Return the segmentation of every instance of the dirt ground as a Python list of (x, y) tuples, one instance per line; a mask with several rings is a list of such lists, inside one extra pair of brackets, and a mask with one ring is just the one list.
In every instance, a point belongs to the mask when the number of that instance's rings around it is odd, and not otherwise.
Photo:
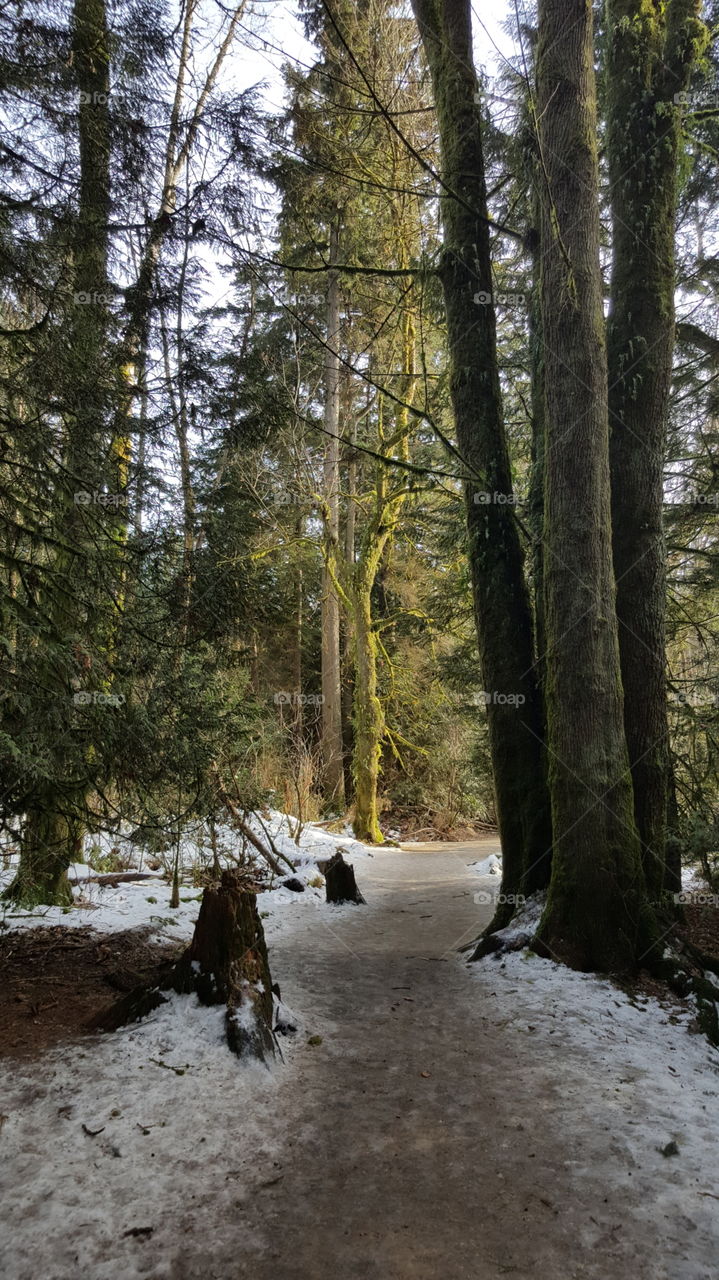
[(90, 928), (72, 929), (59, 926), (7, 933), (0, 937), (0, 1056), (27, 1057), (39, 1054), (57, 1044), (85, 1033), (85, 1025), (91, 1017), (107, 1007), (121, 994), (144, 982), (150, 982), (160, 967), (180, 950), (178, 945), (151, 943), (148, 930), (129, 930), (113, 934), (100, 934)]

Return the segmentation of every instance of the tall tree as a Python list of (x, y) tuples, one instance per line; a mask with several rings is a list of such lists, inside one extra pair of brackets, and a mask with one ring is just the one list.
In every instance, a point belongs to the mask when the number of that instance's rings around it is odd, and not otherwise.
[[(535, 662), (532, 615), (514, 504), (513, 482), (504, 423), (497, 357), (491, 255), (478, 80), (474, 69), (470, 0), (412, 0), (431, 74), (442, 152), (441, 195), (444, 242), (441, 271), (448, 331), (451, 395), (459, 452), (470, 477), (464, 485), (475, 616), (485, 688), (499, 827), (503, 852), (503, 891), (506, 898), (547, 884), (552, 842), (549, 800), (542, 755), (542, 716)], [(510, 900), (498, 914), (497, 923), (513, 913)]]
[[(324, 363), (324, 448), (323, 493), (326, 535), (333, 546), (337, 546), (340, 532), (340, 299), (338, 273), (331, 269), (338, 261), (340, 235), (339, 222), (340, 214), (337, 210), (330, 221), (329, 263), (326, 303), (326, 345)], [(344, 809), (344, 767), (343, 762), (340, 600), (331, 570), (326, 563), (323, 576), (322, 617), (322, 745), (325, 791), (331, 805)], [(328, 558), (334, 553), (328, 549)]]
[(650, 0), (608, 0), (607, 136), (612, 222), (611, 306), (608, 325), (609, 394), (613, 545), (626, 736), (633, 778), (635, 813), (647, 883), (654, 900), (660, 896), (665, 874), (668, 744), (665, 637), (666, 561), (663, 526), (664, 469), (674, 336), (675, 230), (683, 100), (706, 34), (699, 18), (699, 0)]
[[(75, 0), (72, 17), (72, 52), (78, 97), (79, 199), (71, 240), (72, 301), (67, 331), (62, 398), (63, 440), (63, 478), (57, 489), (53, 537), (55, 551), (46, 612), (47, 629), (42, 639), (38, 677), (55, 701), (55, 739), (49, 747), (50, 766), (47, 776), (37, 783), (27, 806), (22, 834), (20, 867), (7, 895), (21, 902), (70, 902), (72, 897), (65, 868), (78, 851), (87, 787), (76, 759), (68, 767), (66, 742), (73, 717), (71, 669), (84, 646), (82, 636), (96, 624), (96, 575), (93, 564), (99, 522), (86, 507), (102, 484), (109, 398), (106, 342), (108, 331), (108, 226), (110, 206), (109, 37), (105, 0)], [(72, 578), (84, 585), (78, 591), (70, 588)]]
[(544, 562), (548, 737), (554, 842), (553, 868), (547, 905), (539, 930), (539, 944), (551, 954), (581, 969), (618, 970), (632, 967), (647, 942), (647, 916), (639, 840), (634, 822), (632, 786), (625, 738), (612, 563), (606, 351), (599, 250), (597, 128), (591, 0), (540, 0), (537, 63), (537, 109), (543, 178), (541, 236), (542, 260), (541, 292), (546, 401)]

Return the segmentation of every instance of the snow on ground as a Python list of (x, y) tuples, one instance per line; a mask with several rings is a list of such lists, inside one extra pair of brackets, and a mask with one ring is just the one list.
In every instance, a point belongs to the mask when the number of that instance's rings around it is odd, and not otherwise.
[(471, 870), (480, 875), (489, 875), (496, 876), (501, 875), (502, 869), (502, 862), (501, 855), (493, 853), (487, 857), (471, 864)]
[[(192, 996), (173, 996), (170, 1002), (136, 1026), (44, 1056), (43, 1062), (15, 1062), (3, 1085), (0, 1188), (5, 1227), (0, 1238), (0, 1273), (15, 1280), (65, 1280), (88, 1273), (95, 1280), (125, 1280), (147, 1274), (142, 1244), (162, 1228), (165, 1206), (176, 1201), (180, 1182), (185, 1200), (184, 1230), (193, 1224), (196, 1194), (210, 1178), (224, 1197), (233, 1185), (246, 1194), (273, 1176), (273, 1150), (266, 1133), (281, 1070), (239, 1061), (228, 1051), (223, 1028), (223, 1010), (202, 1008)], [(24, 1261), (8, 1224), (21, 1221), (23, 1239), (34, 1241), (35, 1261)], [(63, 1260), (56, 1268), (42, 1243), (58, 1236), (66, 1243)], [(262, 1150), (263, 1166), (252, 1168), (247, 1152)], [(68, 1220), (72, 1223), (74, 1259), (67, 1261)], [(153, 1278), (166, 1275), (164, 1268), (152, 1270)], [(118, 1252), (125, 1256), (119, 1272)], [(44, 1260), (38, 1274), (37, 1255)]]
[[(168, 877), (160, 871), (152, 879), (110, 887), (89, 880), (96, 872), (86, 863), (72, 865), (69, 874), (74, 887), (75, 906), (71, 908), (41, 907), (28, 911), (0, 902), (0, 929), (63, 925), (76, 928), (88, 925), (101, 932), (150, 926), (155, 937), (190, 938), (198, 913), (202, 890), (192, 883), (192, 871), (211, 865), (212, 857), (208, 830), (201, 824), (194, 824), (183, 834), (180, 844), (180, 860), (183, 871), (179, 908), (170, 908), (171, 885)], [(348, 862), (373, 856), (370, 848), (346, 834), (334, 834), (310, 823), (302, 828), (298, 847), (293, 836), (298, 823), (294, 817), (272, 810), (250, 816), (249, 825), (263, 843), (269, 833), (276, 850), (293, 864), (295, 871), (283, 863), (283, 878), (273, 878), (273, 886), (261, 895), (259, 905), (265, 918), (268, 938), (280, 927), (289, 926), (298, 911), (324, 902), (324, 886), (316, 864), (340, 850)], [(127, 834), (102, 833), (86, 836), (85, 848), (99, 865), (112, 854), (124, 867), (145, 871), (171, 860), (172, 852), (159, 856), (132, 842)], [(240, 850), (243, 837), (228, 824), (216, 824), (218, 854), (232, 855)], [(11, 881), (17, 858), (5, 855), (6, 865), (0, 873), (0, 892)], [(306, 888), (302, 894), (284, 887), (281, 879), (298, 878)], [(280, 924), (278, 914), (289, 917)]]
[[(571, 1160), (571, 1141), (580, 1137), (580, 1127), (604, 1115), (611, 1120), (607, 1146), (607, 1174), (621, 1149), (628, 1169), (651, 1183), (651, 1199), (646, 1208), (658, 1219), (693, 1221), (700, 1210), (711, 1216), (711, 1204), (716, 1198), (717, 1161), (715, 1128), (719, 1085), (719, 1054), (696, 1029), (692, 1011), (673, 1004), (666, 1006), (648, 996), (630, 996), (604, 979), (577, 972), (527, 951), (488, 957), (470, 969), (482, 986), (488, 1020), (503, 1019), (511, 1012), (511, 1024), (520, 1044), (531, 1040), (533, 1056), (540, 1062), (548, 1056), (560, 1061), (565, 1082), (568, 1153)], [(588, 1172), (576, 1162), (576, 1177)], [(594, 1100), (592, 1109), (587, 1108), (586, 1098)]]
[[(519, 1177), (559, 1176), (552, 1144), (557, 1131), (566, 1137), (565, 1164), (573, 1182), (562, 1211), (576, 1217), (576, 1202), (603, 1221), (612, 1213), (621, 1225), (622, 1195), (631, 1196), (630, 1232), (659, 1230), (676, 1244), (683, 1261), (670, 1257), (670, 1280), (708, 1280), (716, 1272), (703, 1264), (715, 1232), (716, 1156), (714, 1122), (719, 1094), (719, 1056), (693, 1028), (691, 1011), (620, 991), (605, 979), (578, 973), (525, 951), (491, 956), (476, 964), (451, 966), (438, 984), (429, 981), (425, 953), (445, 911), (449, 948), (437, 937), (438, 958), (449, 958), (466, 931), (479, 864), (493, 898), (498, 888), (491, 858), (460, 871), (450, 845), (439, 855), (390, 852), (365, 866), (369, 907), (327, 907), (317, 880), (317, 861), (340, 847), (351, 862), (373, 854), (349, 838), (309, 825), (295, 846), (287, 817), (272, 813), (265, 820), (278, 847), (294, 861), (304, 894), (277, 887), (259, 897), (269, 940), (281, 941), (304, 926), (304, 955), (321, 954), (322, 990), (331, 994), (338, 983), (356, 1000), (359, 980), (368, 988), (350, 1020), (333, 1018), (339, 1045), (354, 1034), (370, 1042), (387, 999), (385, 970), (363, 957), (359, 975), (352, 966), (363, 943), (387, 950), (386, 972), (403, 972), (432, 1006), (426, 1025), (417, 1023), (409, 1045), (432, 1043), (438, 1081), (443, 1080), (442, 1045), (456, 1056), (463, 1035), (498, 1082), (508, 1070), (507, 1106), (516, 1106), (515, 1123), (495, 1134), (492, 1127), (498, 1103), (486, 1102), (487, 1147), (508, 1172), (503, 1196)], [(289, 1067), (240, 1064), (225, 1046), (222, 1010), (202, 1008), (194, 998), (176, 996), (137, 1026), (47, 1053), (41, 1061), (12, 1061), (0, 1068), (0, 1200), (7, 1225), (0, 1235), (0, 1272), (13, 1280), (72, 1280), (83, 1273), (93, 1280), (161, 1280), (204, 1272), (168, 1270), (168, 1231), (181, 1254), (184, 1231), (189, 1245), (208, 1231), (219, 1248), (228, 1232), (240, 1230), (243, 1250), (255, 1248), (251, 1210), (277, 1182), (289, 1198), (298, 1191), (281, 1178), (308, 1093), (307, 1041), (326, 1026), (293, 963), (290, 967), (305, 1021), (296, 1037), (281, 1040)], [(73, 910), (9, 917), (9, 928), (51, 923), (90, 924), (104, 930), (151, 923), (167, 935), (189, 936), (199, 903), (200, 889), (182, 888), (180, 911), (169, 910), (169, 885), (160, 880), (110, 888), (80, 883)], [(377, 1134), (403, 1111), (404, 1072), (383, 1076)], [(531, 899), (507, 931), (530, 936), (539, 918), (541, 900)], [(197, 834), (184, 837), (182, 856), (186, 868), (210, 859)], [(474, 1079), (468, 1082), (467, 1116), (486, 1105)], [(567, 1269), (566, 1274), (633, 1275), (597, 1260), (598, 1272)], [(426, 906), (413, 900), (422, 882), (435, 914), (430, 931)], [(218, 1221), (208, 1219), (208, 1194), (223, 1206)], [(182, 1218), (165, 1223), (166, 1206), (181, 1202)], [(220, 834), (230, 851), (240, 839), (228, 826)], [(500, 1226), (515, 1215), (500, 1196)], [(605, 1237), (600, 1248), (617, 1249), (617, 1236)], [(407, 1018), (416, 1005), (410, 1000), (400, 1006)], [(538, 1188), (555, 1198), (551, 1185), (542, 1181)], [(432, 1041), (433, 1027), (450, 1029)], [(530, 1137), (533, 1160), (523, 1154)]]

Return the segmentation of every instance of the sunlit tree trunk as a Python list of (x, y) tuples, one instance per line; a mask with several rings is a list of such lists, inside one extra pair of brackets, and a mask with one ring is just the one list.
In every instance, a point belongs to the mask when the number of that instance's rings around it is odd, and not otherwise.
[[(340, 625), (340, 604), (333, 577), (326, 563), (323, 570), (322, 611), (322, 747), (324, 792), (332, 807), (344, 808), (344, 776), (342, 730)], [(327, 291), (327, 332), (324, 371), (324, 426), (325, 434), (323, 483), (325, 511), (326, 534), (335, 549), (339, 550), (340, 508), (340, 368), (339, 355), (340, 333), (340, 309), (339, 284), (336, 272), (330, 270)], [(336, 220), (330, 229), (330, 264), (337, 262), (339, 233)]]

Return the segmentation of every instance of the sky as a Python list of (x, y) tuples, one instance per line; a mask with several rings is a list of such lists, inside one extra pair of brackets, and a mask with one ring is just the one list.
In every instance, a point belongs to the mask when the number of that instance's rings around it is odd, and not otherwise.
[[(268, 109), (278, 111), (283, 105), (282, 63), (293, 59), (309, 68), (315, 60), (316, 52), (312, 44), (305, 39), (301, 23), (298, 19), (296, 0), (259, 0), (253, 10), (261, 19), (256, 28), (262, 33), (252, 40), (253, 49), (238, 45), (230, 60), (230, 74), (236, 87), (245, 89), (265, 81), (263, 99)], [(506, 0), (492, 0), (492, 4), (485, 7), (473, 4), (473, 27), (477, 65), (493, 75), (502, 67), (503, 59), (513, 52), (513, 41), (502, 29), (502, 24), (513, 11), (513, 5)]]

